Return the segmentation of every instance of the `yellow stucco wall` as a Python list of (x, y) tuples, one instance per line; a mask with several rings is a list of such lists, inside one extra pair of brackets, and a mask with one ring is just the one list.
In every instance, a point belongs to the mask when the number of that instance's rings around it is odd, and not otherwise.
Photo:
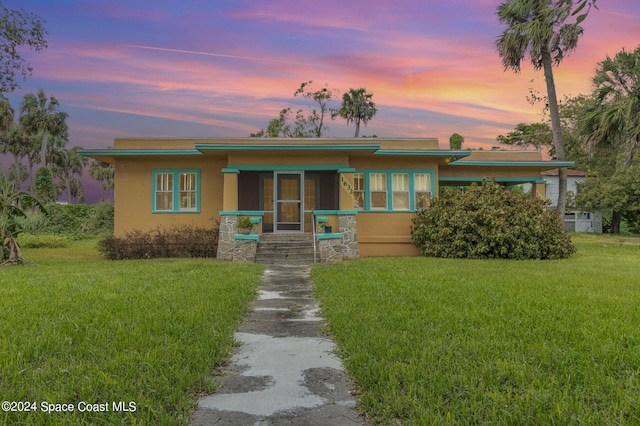
[[(114, 231), (115, 236), (121, 236), (134, 230), (148, 231), (162, 225), (167, 226), (183, 224), (194, 224), (200, 226), (212, 226), (215, 220), (219, 219), (219, 212), (222, 208), (223, 177), (220, 170), (227, 164), (220, 159), (197, 156), (183, 157), (145, 157), (133, 158), (121, 157), (116, 159), (115, 187), (114, 206), (115, 204)], [(152, 170), (157, 169), (199, 169), (201, 190), (200, 199), (200, 213), (152, 213)]]

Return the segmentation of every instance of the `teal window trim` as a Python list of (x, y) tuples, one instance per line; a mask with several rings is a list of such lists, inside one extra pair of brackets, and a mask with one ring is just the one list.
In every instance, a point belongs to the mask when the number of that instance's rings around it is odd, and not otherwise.
[[(415, 212), (415, 195), (414, 174), (430, 174), (431, 188), (431, 196), (433, 197), (435, 193), (435, 170), (431, 169), (359, 169), (354, 172), (364, 174), (365, 209), (357, 211), (371, 213), (383, 212), (387, 213), (392, 212), (398, 213)], [(405, 173), (409, 175), (409, 210), (393, 210), (392, 203), (393, 190), (392, 185), (392, 175), (395, 173)], [(370, 179), (369, 177), (371, 173), (386, 173), (387, 187), (387, 204), (386, 209), (371, 209), (370, 184)]]
[[(187, 214), (200, 213), (200, 196), (201, 192), (200, 179), (200, 169), (152, 169), (152, 213), (157, 214)], [(195, 190), (196, 198), (196, 207), (192, 209), (180, 209), (179, 188), (180, 181), (179, 180), (180, 175), (185, 173), (193, 173), (196, 177), (196, 186)], [(172, 199), (172, 210), (159, 210), (156, 205), (157, 177), (160, 174), (169, 174), (173, 176)]]

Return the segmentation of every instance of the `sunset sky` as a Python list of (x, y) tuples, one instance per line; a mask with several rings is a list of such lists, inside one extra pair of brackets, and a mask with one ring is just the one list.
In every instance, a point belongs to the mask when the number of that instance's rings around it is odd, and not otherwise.
[[(3, 0), (5, 7), (23, 8), (46, 19), (48, 50), (26, 54), (35, 71), (19, 90), (8, 96), (17, 110), (24, 94), (42, 89), (56, 97), (69, 115), (70, 137), (68, 147), (101, 148), (112, 146), (114, 137), (245, 137), (265, 126), (283, 107), (305, 107), (293, 93), (302, 81), (314, 80), (314, 87), (336, 89), (336, 98), (350, 88), (364, 87), (373, 94), (379, 113), (360, 134), (390, 137), (437, 137), (444, 148), (452, 132), (463, 134), (467, 148), (492, 147), (498, 135), (512, 130), (517, 123), (540, 121), (541, 105), (531, 106), (526, 99), (530, 88), (545, 94), (543, 75), (527, 64), (520, 75), (504, 70), (493, 43), (503, 29), (495, 15), (499, 0), (405, 1), (209, 0), (162, 1), (158, 0)], [(559, 97), (589, 92), (596, 63), (624, 48), (631, 50), (640, 44), (640, 0), (598, 0), (599, 10), (592, 10), (583, 26), (586, 30), (577, 47), (555, 71)], [(329, 123), (329, 137), (353, 136), (354, 128), (338, 120)]]

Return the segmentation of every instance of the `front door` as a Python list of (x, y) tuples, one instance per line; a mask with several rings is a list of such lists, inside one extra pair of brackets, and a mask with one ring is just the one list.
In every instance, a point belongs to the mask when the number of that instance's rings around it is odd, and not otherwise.
[(290, 231), (302, 232), (303, 204), (302, 172), (276, 172), (275, 199), (275, 232)]

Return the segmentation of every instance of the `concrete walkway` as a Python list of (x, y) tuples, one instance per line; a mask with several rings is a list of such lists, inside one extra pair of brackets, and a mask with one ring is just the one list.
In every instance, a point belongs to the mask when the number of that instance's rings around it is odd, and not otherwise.
[(253, 313), (241, 326), (235, 336), (242, 345), (232, 359), (230, 365), (224, 368), (220, 379), (223, 384), (216, 394), (202, 398), (191, 420), (192, 426), (251, 425), (321, 425), (350, 426), (367, 424), (354, 408), (356, 399), (349, 393), (350, 383), (340, 361), (333, 353), (335, 346), (332, 341), (322, 334), (323, 319), (316, 315), (319, 306), (313, 297), (309, 266), (269, 266), (264, 272), (259, 298), (255, 303)]

